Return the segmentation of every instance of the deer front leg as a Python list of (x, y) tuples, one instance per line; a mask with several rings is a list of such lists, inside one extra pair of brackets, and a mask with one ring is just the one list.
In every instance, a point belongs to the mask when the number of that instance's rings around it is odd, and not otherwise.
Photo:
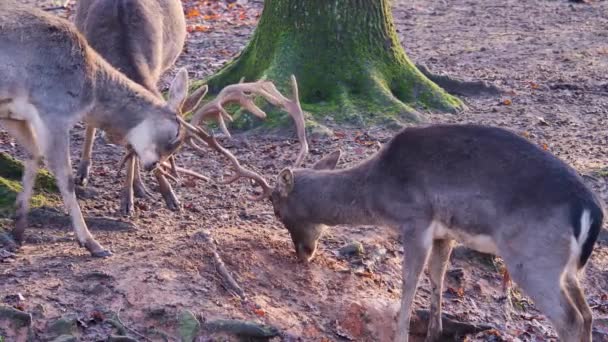
[(2, 125), (18, 142), (29, 153), (29, 159), (24, 164), (24, 171), (22, 177), (23, 187), (16, 200), (16, 207), (15, 226), (11, 233), (16, 243), (21, 244), (24, 239), (24, 234), (28, 224), (27, 217), (30, 206), (30, 200), (32, 195), (38, 168), (42, 159), (40, 151), (35, 139), (33, 132), (29, 123), (25, 121), (7, 120), (0, 120)]
[(410, 226), (401, 228), (404, 250), (404, 256), (402, 276), (402, 294), (400, 310), (397, 328), (394, 340), (396, 342), (407, 342), (409, 338), (410, 323), (412, 306), (419, 280), (431, 249), (432, 239), (428, 222), (424, 223), (418, 222)]
[(113, 254), (110, 251), (103, 248), (94, 238), (89, 231), (85, 222), (75, 194), (75, 187), (69, 154), (69, 131), (56, 131), (48, 133), (49, 139), (45, 146), (45, 156), (49, 167), (55, 176), (59, 188), (65, 205), (69, 211), (71, 217), (74, 230), (80, 245), (85, 247), (94, 257), (107, 257)]
[(75, 181), (77, 185), (86, 186), (88, 179), (90, 171), (92, 150), (96, 131), (96, 128), (87, 125), (85, 133), (85, 137), (83, 149), (80, 162), (78, 168)]
[(167, 206), (170, 210), (177, 211), (181, 211), (181, 205), (170, 184), (166, 178), (160, 170), (155, 170), (154, 174), (156, 178), (159, 185), (159, 190), (165, 201)]
[(134, 206), (133, 189), (136, 160), (137, 159), (133, 156), (127, 160), (126, 165), (126, 170), (127, 176), (122, 190), (121, 201), (121, 207), (120, 211), (123, 216), (131, 216), (133, 212)]
[(133, 186), (134, 196), (138, 198), (147, 198), (145, 199), (152, 197), (152, 195), (143, 182), (140, 171), (140, 164), (139, 159), (136, 159), (134, 170), (134, 177)]
[(430, 313), (430, 320), (426, 338), (427, 342), (440, 341), (442, 333), (442, 297), (444, 276), (451, 252), (452, 248), (452, 240), (436, 240), (433, 242), (432, 251), (428, 263), (429, 278), (431, 283), (432, 289)]

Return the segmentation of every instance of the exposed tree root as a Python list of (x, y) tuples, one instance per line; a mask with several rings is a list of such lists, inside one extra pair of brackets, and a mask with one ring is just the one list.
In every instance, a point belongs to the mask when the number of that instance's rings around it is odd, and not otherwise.
[(504, 91), (496, 86), (484, 81), (464, 81), (449, 76), (432, 73), (426, 66), (420, 64), (416, 64), (416, 67), (428, 78), (446, 91), (451, 94), (469, 97), (484, 96), (494, 96), (502, 94)]
[(202, 231), (198, 234), (209, 246), (213, 256), (216, 268), (218, 272), (222, 277), (224, 281), (224, 285), (228, 290), (233, 292), (237, 294), (242, 300), (246, 300), (247, 298), (244, 291), (241, 287), (232, 276), (228, 270), (220, 255), (219, 255), (216, 241), (212, 238), (208, 232)]
[(259, 338), (273, 338), (279, 336), (280, 334), (279, 330), (275, 327), (258, 324), (253, 322), (240, 320), (221, 319), (206, 322), (204, 325), (205, 329), (212, 332), (228, 332), (242, 337)]

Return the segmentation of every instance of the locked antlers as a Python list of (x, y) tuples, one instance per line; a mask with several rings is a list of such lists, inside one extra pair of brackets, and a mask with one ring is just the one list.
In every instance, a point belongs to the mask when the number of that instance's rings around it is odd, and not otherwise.
[(272, 82), (264, 80), (248, 83), (241, 83), (227, 86), (220, 92), (216, 98), (205, 105), (195, 112), (190, 123), (180, 118), (181, 123), (187, 128), (190, 134), (186, 138), (186, 143), (198, 152), (205, 153), (204, 149), (200, 146), (201, 142), (228, 158), (235, 172), (229, 177), (219, 183), (226, 184), (232, 183), (241, 178), (249, 178), (262, 187), (262, 193), (256, 196), (248, 196), (252, 200), (260, 200), (269, 196), (272, 189), (261, 175), (242, 166), (234, 155), (218, 143), (214, 136), (210, 135), (200, 126), (201, 122), (210, 118), (215, 118), (226, 135), (230, 136), (225, 124), (224, 119), (232, 121), (231, 117), (223, 107), (228, 103), (236, 103), (260, 118), (265, 118), (267, 114), (254, 103), (253, 98), (256, 94), (263, 97), (270, 103), (287, 111), (294, 121), (300, 146), (300, 150), (294, 164), (295, 168), (302, 164), (308, 153), (308, 146), (305, 129), (305, 118), (300, 105), (298, 88), (296, 78), (292, 74), (291, 78), (292, 92), (292, 99), (288, 99), (279, 92)]
[(292, 74), (291, 78), (292, 94), (292, 99), (289, 99), (282, 95), (271, 81), (264, 80), (248, 83), (240, 83), (227, 86), (221, 90), (217, 97), (203, 106), (193, 114), (191, 121), (192, 126), (200, 126), (201, 122), (214, 118), (218, 123), (224, 134), (229, 137), (230, 134), (226, 127), (225, 120), (232, 121), (232, 118), (223, 107), (229, 103), (236, 103), (256, 116), (262, 119), (266, 118), (266, 113), (255, 104), (254, 99), (256, 95), (264, 98), (270, 103), (288, 112), (294, 121), (296, 127), (296, 131), (300, 145), (300, 150), (294, 166), (296, 167), (300, 166), (308, 153), (308, 145), (305, 130), (305, 120), (303, 112), (300, 105), (298, 88), (296, 78)]

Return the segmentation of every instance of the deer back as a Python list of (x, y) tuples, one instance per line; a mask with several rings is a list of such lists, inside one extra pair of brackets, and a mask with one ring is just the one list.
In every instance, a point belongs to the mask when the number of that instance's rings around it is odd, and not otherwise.
[(78, 2), (75, 18), (75, 24), (84, 35), (91, 46), (111, 64), (131, 79), (158, 94), (157, 83), (162, 73), (172, 66), (181, 52), (185, 41), (186, 31), (185, 20), (180, 0), (83, 0)]
[[(94, 102), (94, 88), (95, 76), (99, 68), (98, 57), (94, 51), (89, 48), (85, 40), (69, 22), (35, 8), (10, 0), (2, 0), (0, 4), (0, 99), (16, 102), (28, 102), (37, 104), (43, 121), (63, 125), (74, 120), (73, 115)], [(45, 114), (53, 112), (54, 116), (52, 120), (45, 120)]]

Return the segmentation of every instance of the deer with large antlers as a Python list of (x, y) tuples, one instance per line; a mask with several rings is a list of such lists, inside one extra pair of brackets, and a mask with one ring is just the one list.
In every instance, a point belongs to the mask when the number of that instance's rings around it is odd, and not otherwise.
[(552, 322), (561, 340), (570, 342), (591, 341), (592, 315), (577, 277), (588, 261), (603, 223), (603, 209), (600, 201), (573, 169), (554, 156), (511, 132), (493, 127), (470, 125), (438, 125), (404, 129), (371, 158), (347, 169), (335, 170), (340, 157), (339, 150), (318, 161), (312, 168), (287, 168), (280, 172), (274, 187), (270, 187), (263, 177), (249, 170), (239, 172), (255, 181), (265, 189), (258, 199), (270, 198), (276, 216), (289, 231), (297, 256), (307, 263), (314, 255), (325, 225), (377, 225), (395, 229), (401, 233), (404, 249), (402, 296), (395, 342), (408, 341), (411, 307), (421, 274), (426, 264), (432, 288), (430, 321), (426, 340), (440, 340), (442, 332), (441, 304), (444, 275), (454, 241), (482, 252), (495, 254), (503, 258), (511, 276), (535, 302), (537, 306)]
[[(75, 16), (75, 24), (85, 37), (90, 45), (114, 67), (162, 100), (162, 95), (157, 87), (160, 78), (165, 71), (172, 67), (183, 48), (186, 35), (186, 26), (181, 0), (80, 0), (77, 5)], [(132, 153), (128, 153), (121, 164), (127, 164), (126, 181), (122, 190), (121, 211), (123, 215), (130, 215), (133, 210), (133, 197), (148, 197), (149, 193), (141, 179), (139, 162)], [(83, 151), (76, 178), (77, 184), (86, 185), (91, 165), (91, 157), (96, 127), (94, 121), (87, 123)], [(166, 177), (172, 177), (165, 172), (162, 165), (153, 172), (168, 209), (180, 210), (180, 203)], [(207, 87), (203, 86), (191, 95), (181, 106), (179, 111), (184, 114), (195, 108), (206, 93)], [(169, 161), (176, 170), (200, 177), (195, 173), (175, 166), (173, 156)], [(125, 111), (115, 115), (129, 115)]]
[(180, 70), (172, 82), (167, 102), (130, 79), (113, 67), (91, 48), (72, 23), (15, 0), (2, 0), (0, 4), (0, 108), (0, 123), (23, 146), (30, 156), (23, 175), (23, 189), (17, 200), (17, 219), (12, 234), (18, 244), (23, 239), (36, 172), (43, 157), (47, 165), (55, 175), (63, 200), (69, 211), (78, 242), (94, 256), (103, 257), (112, 254), (96, 241), (87, 228), (75, 195), (69, 152), (69, 131), (77, 121), (83, 120), (106, 131), (118, 142), (130, 145), (139, 158), (145, 170), (150, 171), (161, 165), (183, 142), (186, 131), (181, 123), (180, 108), (185, 100), (188, 89), (188, 78), (186, 70)]

